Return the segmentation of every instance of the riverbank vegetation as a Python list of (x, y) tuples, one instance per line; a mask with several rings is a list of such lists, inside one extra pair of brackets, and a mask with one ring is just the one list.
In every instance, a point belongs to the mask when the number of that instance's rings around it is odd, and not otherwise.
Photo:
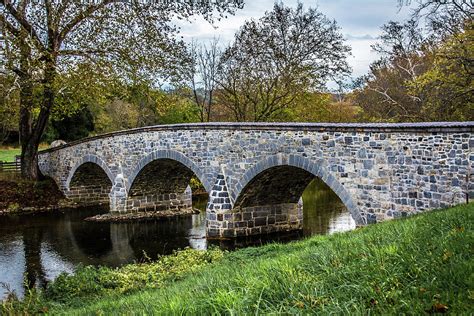
[(39, 181), (22, 180), (18, 178), (18, 175), (11, 175), (11, 177), (5, 176), (9, 173), (0, 173), (0, 214), (27, 210), (30, 208), (37, 210), (43, 208), (56, 206), (64, 200), (64, 195), (58, 188), (55, 182), (51, 179), (46, 179)]
[[(52, 207), (56, 207), (64, 200), (64, 196), (53, 180), (49, 178), (38, 181), (34, 181), (22, 179), (17, 171), (13, 170), (4, 171), (0, 169), (0, 214), (11, 213), (15, 213), (33, 210), (43, 210)], [(0, 162), (14, 162), (16, 156), (20, 154), (21, 148), (9, 147), (0, 147)], [(41, 145), (43, 148), (47, 146)]]
[(200, 251), (187, 249), (153, 263), (132, 264), (116, 269), (101, 267), (82, 267), (72, 276), (62, 275), (43, 291), (34, 291), (22, 301), (12, 298), (2, 303), (2, 312), (6, 314), (48, 312), (52, 314), (156, 314), (241, 314), (274, 313), (398, 314), (403, 313), (415, 314), (451, 312), (455, 314), (468, 314), (474, 307), (473, 284), (474, 250), (474, 203), (369, 226), (349, 232), (325, 236), (318, 236), (286, 244), (272, 244), (256, 248), (247, 248), (228, 253), (217, 250)]

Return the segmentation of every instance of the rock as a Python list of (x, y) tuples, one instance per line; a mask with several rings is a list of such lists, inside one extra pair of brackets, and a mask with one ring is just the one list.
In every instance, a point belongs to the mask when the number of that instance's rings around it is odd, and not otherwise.
[(57, 140), (53, 141), (50, 145), (49, 148), (53, 148), (61, 146), (67, 144), (65, 141), (61, 140)]

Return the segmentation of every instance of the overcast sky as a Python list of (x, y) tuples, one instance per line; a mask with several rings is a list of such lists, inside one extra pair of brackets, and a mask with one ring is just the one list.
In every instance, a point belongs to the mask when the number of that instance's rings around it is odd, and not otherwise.
[[(390, 20), (401, 21), (407, 18), (411, 11), (406, 7), (399, 10), (397, 0), (306, 0), (301, 2), (305, 8), (316, 7), (330, 19), (335, 19), (352, 50), (353, 55), (348, 58), (353, 71), (354, 78), (367, 73), (369, 64), (378, 57), (370, 48), (380, 34), (380, 27)], [(202, 18), (195, 18), (189, 23), (181, 23), (181, 34), (186, 41), (196, 40), (200, 42), (207, 42), (217, 35), (224, 44), (228, 44), (233, 40), (234, 34), (247, 19), (257, 19), (272, 9), (275, 0), (245, 0), (245, 7), (234, 15), (215, 23), (214, 27)], [(298, 0), (284, 0), (284, 5), (295, 7)]]

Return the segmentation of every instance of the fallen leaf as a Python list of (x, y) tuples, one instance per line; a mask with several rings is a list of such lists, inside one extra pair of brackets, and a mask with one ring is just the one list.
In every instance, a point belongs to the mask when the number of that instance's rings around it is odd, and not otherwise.
[(426, 312), (431, 313), (446, 313), (448, 310), (448, 306), (445, 305), (440, 303), (436, 303), (432, 305), (431, 309), (426, 311)]
[(452, 255), (453, 257), (453, 253), (449, 251), (445, 250), (445, 252), (443, 254), (442, 259), (443, 261), (447, 261)]

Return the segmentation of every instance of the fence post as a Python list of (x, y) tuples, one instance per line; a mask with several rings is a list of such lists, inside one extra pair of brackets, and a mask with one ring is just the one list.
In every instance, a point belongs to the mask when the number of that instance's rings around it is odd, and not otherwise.
[(17, 171), (20, 171), (21, 169), (21, 155), (16, 155), (15, 158), (15, 166)]

